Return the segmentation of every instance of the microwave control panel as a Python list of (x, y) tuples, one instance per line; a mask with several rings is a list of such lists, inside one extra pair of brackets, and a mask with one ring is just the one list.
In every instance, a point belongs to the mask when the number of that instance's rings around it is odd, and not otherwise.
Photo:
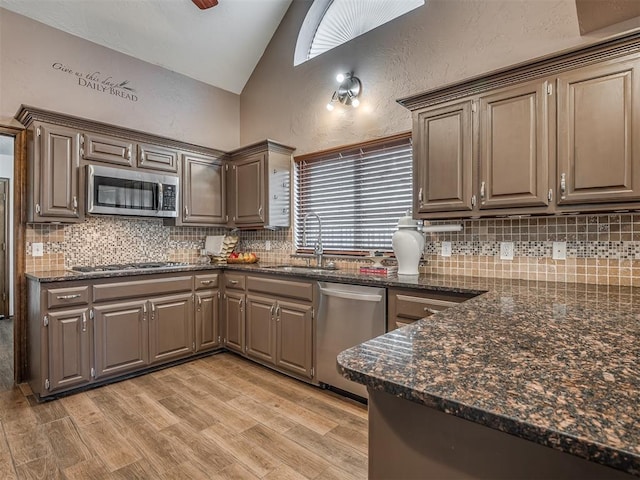
[(176, 211), (176, 187), (177, 186), (173, 185), (163, 184), (162, 201), (162, 211)]

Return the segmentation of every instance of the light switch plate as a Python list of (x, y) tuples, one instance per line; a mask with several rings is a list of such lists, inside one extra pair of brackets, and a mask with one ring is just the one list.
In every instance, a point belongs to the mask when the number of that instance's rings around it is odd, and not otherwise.
[(42, 257), (43, 255), (43, 243), (32, 243), (32, 256), (35, 257)]
[(552, 258), (555, 260), (566, 260), (566, 242), (553, 242), (552, 253)]
[(500, 242), (500, 259), (503, 260), (513, 260), (514, 256), (514, 243), (512, 242)]
[(450, 257), (452, 254), (452, 246), (451, 242), (447, 241), (443, 241), (442, 244), (441, 256), (444, 257)]

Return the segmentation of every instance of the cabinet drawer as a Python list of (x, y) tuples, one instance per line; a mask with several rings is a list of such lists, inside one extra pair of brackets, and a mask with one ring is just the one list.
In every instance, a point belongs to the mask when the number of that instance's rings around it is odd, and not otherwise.
[(219, 284), (219, 279), (218, 281), (219, 273), (213, 274), (201, 274), (195, 275), (195, 289), (198, 290), (206, 289), (217, 288)]
[(408, 319), (419, 319), (445, 309), (455, 306), (458, 302), (440, 300), (403, 295), (396, 295), (396, 301), (395, 316)]
[(247, 278), (247, 286), (249, 291), (258, 292), (274, 295), (310, 301), (313, 301), (313, 283), (302, 281), (297, 281), (260, 277), (253, 277), (251, 276)]
[(86, 305), (89, 301), (89, 286), (79, 286), (75, 287), (47, 289), (47, 308), (54, 308), (63, 306), (80, 305)]
[(190, 291), (192, 287), (193, 276), (182, 276), (175, 277), (145, 280), (124, 281), (98, 285), (93, 285), (93, 301), (97, 302), (118, 299), (157, 295), (167, 293), (186, 291)]
[(224, 284), (225, 288), (230, 289), (244, 290), (246, 282), (245, 281), (246, 277), (243, 275), (224, 273)]
[(178, 168), (178, 152), (172, 149), (155, 145), (139, 143), (138, 146), (138, 151), (137, 166), (141, 168), (166, 171), (171, 172), (177, 172)]

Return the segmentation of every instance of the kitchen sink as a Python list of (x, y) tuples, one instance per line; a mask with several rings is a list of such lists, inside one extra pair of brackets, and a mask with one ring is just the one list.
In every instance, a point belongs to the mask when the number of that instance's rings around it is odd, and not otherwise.
[(301, 265), (274, 265), (262, 267), (265, 268), (280, 271), (286, 272), (301, 273), (326, 273), (338, 270), (336, 267), (316, 267)]

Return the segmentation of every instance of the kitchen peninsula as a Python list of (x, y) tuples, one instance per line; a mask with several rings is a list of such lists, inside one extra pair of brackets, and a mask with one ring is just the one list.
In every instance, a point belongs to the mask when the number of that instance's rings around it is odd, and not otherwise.
[(388, 478), (390, 473), (403, 478), (620, 478), (640, 474), (640, 373), (637, 366), (640, 353), (639, 290), (625, 287), (464, 278), (435, 278), (422, 281), (486, 289), (487, 293), (432, 316), (343, 352), (337, 362), (344, 376), (369, 387), (369, 478)]

